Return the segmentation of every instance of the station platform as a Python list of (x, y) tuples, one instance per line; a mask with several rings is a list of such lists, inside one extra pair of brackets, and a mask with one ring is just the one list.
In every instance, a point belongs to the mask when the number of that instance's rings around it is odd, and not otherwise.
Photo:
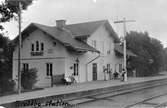
[(20, 93), (22, 94), (16, 94), (5, 96), (0, 97), (0, 105), (11, 103), (18, 101), (23, 101), (33, 99), (37, 99), (47, 97), (51, 97), (56, 96), (61, 97), (61, 96), (65, 97), (65, 95), (74, 94), (78, 93), (77, 95), (82, 93), (83, 92), (88, 91), (99, 90), (105, 88), (111, 88), (124, 86), (139, 84), (139, 83), (155, 81), (156, 80), (167, 79), (167, 72), (164, 72), (159, 75), (150, 77), (139, 77), (135, 78), (130, 76), (126, 82), (121, 82), (123, 81), (118, 80), (98, 81), (87, 82), (83, 83), (79, 83), (68, 85), (59, 86), (55, 86), (51, 88), (46, 88), (42, 90), (30, 92)]

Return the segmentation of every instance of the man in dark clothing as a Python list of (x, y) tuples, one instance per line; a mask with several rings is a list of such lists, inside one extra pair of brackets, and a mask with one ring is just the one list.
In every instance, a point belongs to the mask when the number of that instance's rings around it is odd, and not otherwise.
[(124, 68), (122, 71), (122, 81), (125, 81), (125, 75), (126, 73)]

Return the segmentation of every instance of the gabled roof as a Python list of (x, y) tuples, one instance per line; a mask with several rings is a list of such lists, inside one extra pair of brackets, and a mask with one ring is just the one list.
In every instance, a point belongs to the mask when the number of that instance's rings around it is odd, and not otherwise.
[[(73, 50), (86, 51), (91, 51), (100, 52), (96, 50), (96, 49), (85, 43), (75, 39), (76, 37), (83, 36), (89, 36), (95, 32), (99, 27), (104, 26), (105, 26), (107, 30), (108, 30), (110, 34), (114, 39), (115, 42), (119, 42), (119, 39), (117, 35), (112, 28), (108, 21), (109, 20), (100, 20), (102, 21), (97, 21), (89, 22), (74, 24), (67, 25), (63, 28), (58, 28), (55, 26), (48, 26), (35, 23), (31, 23), (27, 28), (22, 31), (22, 39), (26, 38), (28, 35), (28, 34), (37, 29), (41, 30), (42, 31), (52, 37), (52, 38), (57, 40), (64, 44), (65, 46), (69, 48), (69, 47), (75, 49)], [(17, 36), (14, 40), (14, 42), (17, 42), (18, 38)]]
[[(124, 53), (123, 46), (122, 46), (118, 43), (116, 44), (115, 45), (115, 51), (116, 51), (123, 55)], [(126, 51), (126, 55), (129, 56), (136, 57), (137, 55), (132, 52), (131, 51), (127, 49)]]
[(117, 35), (109, 23), (108, 20), (102, 20), (98, 21), (88, 22), (73, 24), (67, 25), (64, 27), (69, 30), (72, 34), (74, 37), (85, 36), (89, 36), (95, 32), (100, 26), (104, 25), (107, 29), (112, 37), (113, 37), (115, 42), (119, 42), (119, 39)]
[[(72, 35), (68, 30), (64, 29), (60, 29), (55, 27), (47, 26), (35, 23), (31, 23), (22, 33), (22, 37), (23, 39), (27, 37), (29, 33), (37, 29), (38, 29), (52, 37), (52, 38), (57, 40), (67, 47), (70, 47), (74, 49), (74, 50), (85, 51), (89, 51), (100, 52), (98, 51), (94, 48), (83, 42), (79, 41), (74, 38), (72, 38)], [(15, 40), (16, 41), (18, 40), (18, 36)]]

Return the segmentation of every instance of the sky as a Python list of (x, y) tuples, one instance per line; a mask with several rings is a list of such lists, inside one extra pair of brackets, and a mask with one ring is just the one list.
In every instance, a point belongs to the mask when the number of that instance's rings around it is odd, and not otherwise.
[[(68, 24), (77, 23), (107, 19), (118, 35), (121, 36), (123, 35), (123, 25), (121, 24), (115, 24), (114, 21), (121, 20), (125, 17), (128, 20), (135, 20), (135, 22), (131, 22), (126, 24), (127, 31), (134, 31), (143, 32), (147, 31), (150, 35), (152, 37), (157, 39), (161, 41), (164, 46), (167, 47), (167, 12), (166, 14), (167, 6), (167, 0), (35, 0), (33, 4), (25, 11), (23, 11), (22, 16), (22, 30), (26, 27), (31, 23), (33, 22), (51, 26), (56, 25), (55, 21), (58, 20), (62, 19), (66, 20), (67, 25)], [(18, 33), (18, 22), (17, 22), (13, 20), (9, 22), (4, 24), (3, 24), (8, 33), (10, 39), (14, 39)]]

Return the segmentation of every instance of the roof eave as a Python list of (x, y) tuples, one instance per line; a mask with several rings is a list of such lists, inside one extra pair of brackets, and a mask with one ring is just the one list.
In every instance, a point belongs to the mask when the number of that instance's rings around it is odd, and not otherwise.
[[(128, 53), (127, 51), (126, 55), (129, 56), (133, 57), (137, 57), (137, 55), (131, 52), (132, 53)], [(123, 57), (124, 54), (122, 52), (115, 49), (115, 52), (117, 52), (121, 54)]]

